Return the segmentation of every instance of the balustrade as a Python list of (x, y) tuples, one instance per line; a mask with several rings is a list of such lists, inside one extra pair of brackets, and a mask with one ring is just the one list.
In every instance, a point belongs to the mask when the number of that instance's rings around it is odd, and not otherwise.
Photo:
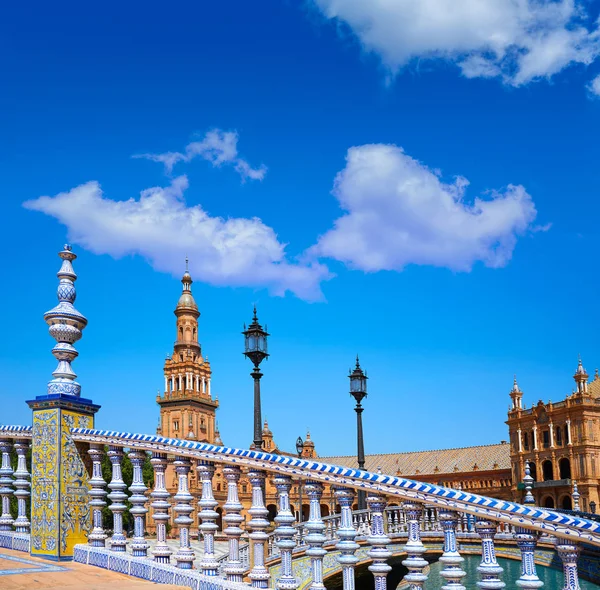
[[(391, 541), (406, 538), (404, 564), (409, 570), (405, 578), (411, 590), (421, 590), (427, 578), (424, 541), (438, 543), (443, 534), (442, 570), (439, 575), (446, 581), (441, 590), (464, 590), (464, 573), (457, 538), (472, 540), (477, 533), (481, 540), (481, 558), (478, 586), (484, 590), (499, 590), (505, 586), (500, 577), (502, 570), (495, 557), (494, 538), (515, 542), (521, 553), (521, 575), (515, 584), (521, 588), (538, 589), (543, 585), (536, 572), (534, 554), (541, 532), (531, 526), (537, 516), (521, 519), (525, 506), (519, 507), (513, 524), (480, 515), (477, 519), (463, 510), (455, 498), (450, 508), (434, 504), (436, 498), (405, 499), (400, 506), (386, 506), (387, 502), (404, 498), (402, 489), (366, 487), (368, 509), (352, 512), (355, 491), (344, 477), (339, 479), (345, 485), (335, 485), (335, 475), (329, 478), (340, 512), (323, 518), (320, 512), (324, 486), (315, 470), (313, 480), (308, 476), (310, 468), (302, 475), (310, 509), (308, 521), (297, 527), (290, 505), (291, 474), (281, 469), (248, 469), (248, 479), (252, 487), (252, 504), (245, 528), (238, 488), (242, 471), (238, 465), (218, 464), (227, 483), (227, 499), (223, 505), (228, 554), (217, 561), (215, 552), (218, 512), (213, 490), (216, 463), (196, 456), (195, 461), (201, 493), (197, 506), (204, 549), (197, 571), (214, 578), (218, 588), (220, 576), (239, 585), (247, 574), (253, 587), (266, 589), (270, 579), (266, 556), (267, 545), (276, 547), (281, 563), (275, 586), (280, 590), (296, 590), (301, 582), (312, 590), (323, 590), (323, 564), (327, 551), (336, 551), (344, 590), (354, 590), (358, 543), (366, 543), (377, 590), (386, 590)], [(154, 452), (151, 461), (154, 471), (154, 484), (150, 492), (143, 481), (142, 470), (148, 450), (132, 441), (119, 445), (106, 443), (91, 442), (88, 452), (91, 465), (88, 499), (92, 524), (88, 537), (88, 551), (109, 551), (136, 560), (146, 560), (149, 547), (145, 527), (149, 499), (156, 531), (152, 557), (156, 565), (168, 566), (172, 552), (167, 543), (166, 531), (171, 509), (165, 479), (167, 452)], [(0, 428), (0, 495), (2, 502), (0, 521), (0, 544), (6, 542), (6, 533), (26, 534), (30, 524), (26, 508), (30, 485), (26, 461), (28, 440), (8, 438)], [(195, 557), (190, 541), (191, 514), (196, 507), (188, 486), (191, 465), (190, 456), (181, 456), (169, 450), (174, 456), (177, 490), (172, 502), (180, 545), (175, 555), (176, 568), (192, 571)], [(565, 582), (563, 590), (579, 590), (577, 563), (582, 539), (600, 546), (593, 538), (596, 524), (577, 517), (565, 525), (575, 532), (582, 522), (593, 537), (566, 538), (563, 531), (555, 541), (556, 550), (563, 564)], [(265, 477), (273, 472), (278, 495), (275, 533), (268, 535), (268, 512), (265, 506)], [(297, 551), (310, 558), (309, 582), (291, 567)], [(113, 528), (108, 542), (102, 522), (102, 511), (106, 504), (108, 486)], [(134, 471), (128, 491), (121, 472), (125, 447)], [(107, 444), (112, 477), (107, 485), (102, 474), (103, 444)], [(134, 520), (131, 540), (126, 538), (123, 525), (126, 510)], [(244, 529), (249, 530), (250, 544), (240, 545)], [(13, 451), (16, 456), (16, 468), (14, 473), (10, 458)], [(500, 516), (504, 509), (501, 502), (495, 509)], [(12, 495), (17, 499), (11, 516)], [(546, 544), (551, 539), (547, 535), (541, 541)]]

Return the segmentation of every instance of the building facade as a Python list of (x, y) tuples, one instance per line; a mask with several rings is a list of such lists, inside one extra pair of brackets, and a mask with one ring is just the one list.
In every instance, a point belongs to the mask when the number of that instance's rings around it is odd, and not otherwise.
[(541, 400), (535, 405), (528, 409), (523, 406), (523, 393), (515, 380), (510, 394), (511, 404), (507, 422), (509, 429), (513, 497), (520, 498), (519, 482), (523, 480), (525, 463), (529, 462), (532, 475), (535, 481), (533, 493), (537, 504), (543, 507), (573, 509), (573, 485), (576, 480), (580, 497), (580, 508), (584, 511), (593, 511), (599, 502), (599, 490), (597, 468), (597, 461), (600, 450), (600, 378), (596, 369), (593, 380), (588, 381), (589, 377), (580, 360), (574, 376), (575, 388), (563, 401), (545, 403)]

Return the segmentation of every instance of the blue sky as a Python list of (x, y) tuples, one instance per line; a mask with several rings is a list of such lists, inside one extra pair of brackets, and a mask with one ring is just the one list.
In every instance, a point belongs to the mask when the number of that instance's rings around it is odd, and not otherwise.
[(225, 444), (247, 447), (252, 437), (252, 386), (240, 331), (256, 302), (261, 320), (269, 325), (271, 357), (264, 367), (263, 411), (280, 446), (289, 449), (308, 427), (321, 455), (355, 452), (355, 420), (346, 374), (357, 352), (370, 377), (364, 416), (367, 453), (495, 443), (507, 437), (505, 420), (513, 374), (517, 374), (527, 404), (570, 394), (579, 352), (590, 375), (600, 359), (594, 323), (597, 313), (598, 135), (600, 123), (597, 4), (573, 7), (569, 3), (484, 0), (477, 15), (461, 0), (448, 15), (441, 0), (361, 3), (354, 0), (319, 0), (315, 2), (104, 3), (101, 9), (79, 3), (10, 5), (0, 26), (0, 166), (4, 223), (0, 238), (5, 256), (4, 333), (0, 347), (4, 423), (30, 423), (26, 400), (43, 393), (55, 365), (43, 313), (54, 305), (61, 245), (70, 240), (78, 257), (77, 308), (89, 318), (74, 366), (85, 395), (103, 406), (96, 423), (103, 428), (153, 433), (157, 422), (156, 392), (163, 387), (162, 363), (175, 338), (174, 307), (180, 293), (185, 254), (189, 254), (195, 295), (201, 311), (200, 338), (213, 367), (213, 390), (220, 397), (219, 422)]

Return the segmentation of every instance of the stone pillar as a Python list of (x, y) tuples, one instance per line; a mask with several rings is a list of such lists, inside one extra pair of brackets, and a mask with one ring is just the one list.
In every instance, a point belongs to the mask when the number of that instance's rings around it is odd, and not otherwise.
[(243, 507), (239, 500), (238, 489), (238, 484), (241, 474), (240, 468), (236, 466), (225, 466), (223, 469), (224, 476), (227, 481), (227, 485), (228, 491), (227, 500), (223, 507), (225, 511), (225, 515), (223, 519), (227, 526), (224, 530), (224, 534), (228, 537), (229, 551), (229, 558), (223, 569), (226, 575), (227, 580), (235, 582), (242, 582), (245, 569), (240, 559), (239, 542), (241, 536), (243, 532), (240, 526), (244, 520), (241, 514)]
[(188, 476), (191, 466), (190, 460), (183, 457), (178, 457), (174, 463), (178, 479), (178, 489), (177, 493), (173, 498), (177, 503), (174, 507), (174, 512), (178, 515), (175, 521), (179, 528), (179, 537), (180, 545), (178, 550), (175, 555), (178, 569), (192, 569), (192, 567), (195, 555), (190, 545), (189, 528), (193, 521), (190, 515), (193, 511), (191, 503), (194, 497), (189, 493), (188, 484)]
[(267, 519), (268, 513), (264, 503), (264, 492), (265, 472), (253, 469), (248, 472), (248, 478), (252, 486), (252, 504), (248, 512), (252, 518), (247, 525), (250, 530), (251, 549), (253, 552), (253, 566), (248, 577), (252, 582), (252, 586), (256, 588), (267, 588), (270, 575), (264, 564), (265, 558), (265, 545), (268, 539), (266, 531), (270, 524)]
[(166, 540), (166, 526), (170, 518), (169, 514), (170, 504), (168, 500), (170, 496), (166, 488), (165, 475), (167, 464), (166, 454), (160, 453), (154, 453), (151, 462), (154, 469), (154, 486), (150, 496), (153, 500), (151, 504), (153, 511), (152, 517), (155, 522), (156, 534), (156, 544), (152, 552), (154, 560), (159, 563), (169, 563), (172, 551), (168, 546)]
[(44, 314), (44, 319), (49, 326), (49, 332), (56, 342), (52, 352), (58, 363), (45, 393), (26, 403), (33, 411), (32, 434), (32, 456), (31, 521), (31, 554), (51, 560), (72, 560), (74, 547), (77, 543), (86, 543), (91, 526), (88, 499), (89, 479), (88, 470), (70, 434), (72, 428), (94, 428), (94, 414), (99, 410), (99, 406), (81, 397), (81, 389), (71, 365), (78, 355), (73, 344), (80, 339), (88, 320), (73, 306), (76, 296), (74, 283), (77, 278), (71, 263), (77, 258), (68, 245), (58, 254), (62, 261), (59, 272), (58, 305)]
[(149, 545), (145, 538), (145, 517), (148, 511), (146, 507), (146, 495), (147, 488), (143, 480), (143, 466), (144, 462), (147, 457), (146, 452), (137, 450), (129, 452), (128, 456), (131, 461), (133, 469), (132, 483), (128, 490), (132, 493), (128, 501), (132, 504), (130, 512), (134, 519), (134, 535), (131, 541), (130, 545), (133, 557), (146, 557)]
[(204, 546), (204, 554), (200, 564), (203, 574), (210, 576), (217, 576), (218, 572), (218, 564), (214, 552), (214, 537), (215, 533), (218, 529), (216, 522), (218, 514), (215, 510), (219, 503), (214, 499), (212, 484), (215, 468), (213, 463), (206, 461), (199, 461), (197, 466), (198, 478), (201, 483), (202, 489), (202, 494), (199, 504), (201, 510), (199, 514), (202, 523), (199, 527), (203, 534)]
[(98, 444), (91, 444), (88, 453), (92, 461), (92, 476), (89, 481), (90, 487), (88, 494), (90, 499), (89, 503), (92, 513), (92, 520), (93, 528), (88, 537), (89, 544), (94, 547), (104, 547), (107, 536), (103, 528), (102, 510), (107, 504), (105, 500), (107, 493), (105, 489), (106, 483), (103, 477), (102, 472), (101, 460), (104, 454), (103, 446)]
[(500, 580), (499, 575), (504, 571), (497, 562), (495, 553), (494, 542), (497, 527), (494, 522), (485, 520), (478, 520), (474, 526), (482, 541), (482, 560), (477, 569), (481, 576), (481, 580), (476, 584), (483, 590), (499, 590), (505, 587), (505, 583)]
[(2, 456), (0, 471), (0, 496), (2, 500), (2, 513), (0, 516), (0, 531), (12, 531), (13, 519), (10, 510), (10, 499), (14, 492), (13, 487), (13, 470), (11, 464), (10, 453), (12, 449), (12, 441), (7, 439), (2, 439), (0, 442), (0, 452)]
[(353, 554), (360, 546), (355, 542), (356, 530), (353, 525), (352, 510), (352, 505), (355, 494), (352, 488), (334, 487), (335, 494), (341, 509), (341, 524), (337, 531), (338, 538), (340, 539), (336, 545), (336, 549), (341, 552), (338, 557), (338, 561), (342, 567), (343, 590), (355, 590), (355, 575), (354, 568), (359, 559)]
[(521, 577), (516, 581), (516, 585), (522, 588), (534, 590), (544, 585), (537, 575), (534, 558), (534, 554), (537, 543), (538, 536), (536, 532), (520, 527), (516, 527), (514, 535), (515, 540), (521, 552)]
[(555, 543), (557, 552), (562, 562), (564, 577), (563, 590), (580, 590), (578, 575), (577, 561), (580, 553), (580, 547), (574, 541), (567, 539), (557, 538)]
[(281, 559), (281, 574), (276, 580), (275, 586), (279, 590), (295, 590), (298, 586), (298, 580), (293, 576), (292, 563), (292, 552), (296, 544), (294, 538), (296, 532), (293, 526), (295, 518), (291, 511), (290, 505), (289, 494), (292, 483), (291, 477), (287, 475), (277, 475), (274, 479), (274, 483), (278, 493), (278, 512), (275, 518), (275, 523), (278, 525), (275, 531), (276, 544), (280, 551)]
[(419, 523), (422, 513), (422, 505), (416, 502), (406, 501), (402, 505), (406, 520), (408, 531), (408, 539), (404, 548), (407, 553), (407, 558), (401, 562), (409, 570), (404, 579), (409, 582), (411, 590), (420, 590), (427, 579), (427, 575), (422, 572), (427, 565), (427, 561), (421, 555), (427, 551), (420, 538), (420, 528)]
[(325, 525), (322, 519), (320, 504), (323, 492), (323, 486), (320, 482), (307, 481), (305, 485), (305, 490), (309, 499), (309, 518), (305, 525), (305, 527), (308, 533), (305, 537), (305, 541), (310, 547), (305, 553), (310, 556), (313, 576), (313, 580), (310, 586), (311, 590), (324, 590), (323, 577), (323, 559), (327, 552), (323, 549), (323, 545), (326, 540), (324, 533)]
[(466, 572), (462, 570), (461, 566), (464, 560), (458, 552), (456, 536), (456, 529), (458, 521), (458, 517), (456, 512), (446, 509), (439, 509), (439, 518), (444, 535), (444, 551), (439, 560), (445, 567), (439, 574), (446, 580), (446, 584), (442, 586), (442, 590), (466, 590), (461, 580), (466, 576)]
[(29, 481), (30, 475), (27, 469), (26, 458), (26, 454), (29, 444), (27, 441), (21, 441), (17, 440), (14, 445), (15, 451), (17, 455), (17, 468), (14, 474), (15, 478), (14, 487), (16, 488), (14, 494), (17, 499), (18, 505), (18, 516), (14, 523), (16, 532), (28, 533), (30, 529), (30, 522), (26, 512), (26, 501), (30, 494), (30, 483)]
[(366, 541), (372, 546), (368, 553), (373, 562), (367, 569), (374, 575), (374, 584), (375, 590), (386, 590), (387, 586), (387, 574), (393, 569), (387, 564), (387, 560), (392, 555), (387, 546), (391, 541), (384, 531), (383, 514), (387, 503), (385, 497), (369, 491), (366, 501), (371, 513), (371, 533)]
[(110, 540), (110, 549), (116, 552), (126, 552), (126, 539), (123, 528), (123, 514), (127, 508), (124, 503), (127, 498), (125, 491), (127, 487), (122, 477), (122, 469), (121, 465), (123, 456), (123, 452), (122, 448), (114, 446), (109, 447), (108, 455), (112, 465), (112, 475), (111, 482), (107, 485), (112, 492), (107, 496), (112, 502), (108, 509), (113, 513), (113, 534)]

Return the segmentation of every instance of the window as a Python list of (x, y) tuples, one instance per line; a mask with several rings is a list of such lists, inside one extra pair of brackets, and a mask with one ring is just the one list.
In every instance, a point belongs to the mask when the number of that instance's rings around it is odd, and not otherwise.
[(578, 442), (582, 442), (583, 436), (582, 430), (583, 430), (581, 421), (578, 421), (577, 424), (577, 428)]
[(585, 458), (583, 454), (579, 454), (579, 468), (580, 474), (579, 472), (579, 477), (585, 477)]
[(562, 446), (562, 430), (560, 426), (559, 426), (557, 427), (556, 428), (556, 445), (558, 446)]
[(173, 429), (174, 431), (178, 431), (179, 429), (179, 420), (174, 420), (173, 423)]
[(244, 494), (247, 493), (247, 484), (242, 484), (242, 491)]
[(593, 441), (595, 440), (594, 433), (594, 424), (592, 420), (588, 420), (588, 433), (589, 439)]
[(548, 430), (544, 430), (542, 433), (543, 447), (545, 448), (549, 448), (550, 444), (549, 436), (549, 432)]
[(525, 450), (529, 450), (529, 437), (527, 432), (524, 432), (523, 435), (523, 446)]

